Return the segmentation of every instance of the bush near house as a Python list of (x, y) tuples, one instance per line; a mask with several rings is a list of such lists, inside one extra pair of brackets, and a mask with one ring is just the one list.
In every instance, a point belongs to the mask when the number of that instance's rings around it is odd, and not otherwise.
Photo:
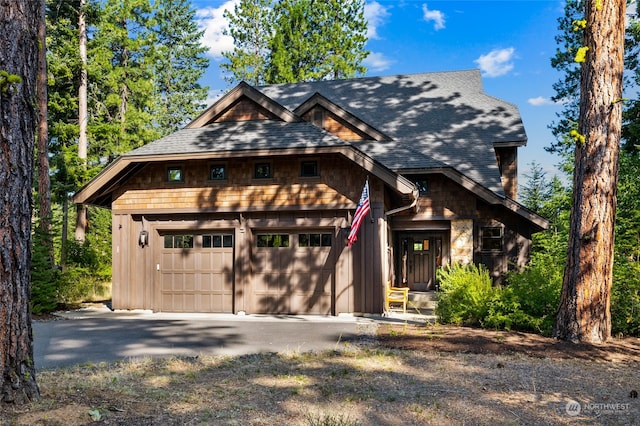
[(563, 270), (563, 265), (556, 262), (548, 255), (541, 255), (533, 258), (530, 264), (521, 272), (515, 272), (508, 274), (505, 281), (507, 285), (496, 289), (494, 298), (490, 302), (488, 314), (482, 321), (482, 325), (487, 328), (527, 331), (538, 333), (547, 336), (551, 335), (560, 299), (560, 291), (562, 286)]
[(437, 275), (440, 288), (437, 298), (436, 314), (441, 322), (459, 325), (475, 326), (481, 325), (488, 312), (488, 308), (496, 290), (492, 286), (492, 282), (488, 270), (482, 265), (475, 264), (463, 265), (455, 263), (451, 266), (439, 269)]
[(487, 328), (511, 330), (530, 331), (545, 335), (551, 334), (559, 301), (562, 278), (562, 267), (551, 263), (548, 258), (539, 257), (536, 261), (532, 261), (529, 266), (519, 273), (514, 272), (507, 275), (504, 286), (493, 286), (488, 270), (481, 265), (454, 265), (449, 268), (444, 268), (439, 275), (440, 289), (436, 314), (440, 322), (461, 325), (481, 326)]
[[(459, 325), (478, 326), (486, 328), (535, 332), (547, 336), (551, 335), (559, 303), (564, 264), (556, 260), (548, 252), (534, 255), (529, 265), (521, 272), (513, 272), (507, 275), (504, 286), (492, 287), (489, 272), (482, 266), (470, 265), (466, 266), (456, 265), (443, 269), (439, 274), (440, 290), (436, 312), (439, 322)], [(617, 258), (614, 269), (614, 280), (611, 297), (612, 335), (640, 336), (640, 264), (632, 260)]]

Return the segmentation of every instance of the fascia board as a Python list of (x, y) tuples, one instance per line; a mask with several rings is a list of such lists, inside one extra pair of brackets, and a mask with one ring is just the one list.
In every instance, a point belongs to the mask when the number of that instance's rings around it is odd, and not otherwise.
[(125, 169), (131, 162), (127, 157), (119, 157), (107, 166), (97, 175), (93, 178), (74, 194), (72, 201), (77, 204), (83, 204), (92, 196), (97, 193), (114, 178)]
[(423, 172), (427, 174), (442, 174), (476, 195), (486, 202), (493, 205), (501, 205), (528, 220), (537, 226), (542, 230), (548, 229), (549, 225), (548, 220), (529, 210), (515, 201), (498, 195), (474, 181), (464, 176), (452, 168), (439, 168), (437, 169), (430, 169)]
[(200, 128), (208, 124), (225, 111), (235, 102), (239, 99), (244, 96), (248, 98), (286, 122), (293, 122), (300, 121), (299, 117), (272, 99), (268, 97), (249, 85), (245, 82), (241, 82), (191, 122), (184, 127), (187, 128)]

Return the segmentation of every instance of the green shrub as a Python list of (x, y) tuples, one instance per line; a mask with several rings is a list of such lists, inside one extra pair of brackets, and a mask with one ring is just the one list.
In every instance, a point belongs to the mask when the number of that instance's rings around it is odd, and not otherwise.
[(437, 274), (440, 290), (437, 297), (438, 303), (436, 309), (436, 314), (440, 322), (461, 325), (480, 325), (482, 320), (487, 314), (489, 302), (493, 297), (494, 291), (488, 270), (482, 265), (477, 266), (473, 264), (467, 265), (453, 264), (452, 266), (439, 269)]
[(36, 226), (33, 237), (33, 242), (31, 272), (31, 297), (30, 301), (32, 313), (39, 315), (54, 311), (58, 303), (57, 294), (60, 283), (60, 272), (55, 266), (50, 254), (50, 249), (52, 242), (51, 235), (41, 230), (39, 226)]
[(549, 256), (536, 258), (521, 272), (512, 272), (507, 275), (505, 287), (496, 290), (494, 296), (489, 303), (488, 313), (481, 323), (483, 327), (509, 330), (514, 329), (524, 331), (530, 331), (550, 336), (556, 318), (556, 314), (559, 303), (562, 284), (563, 265), (556, 262)]
[(623, 256), (617, 256), (613, 271), (614, 275), (611, 296), (611, 303), (612, 333), (615, 335), (621, 334), (629, 336), (640, 336), (640, 263), (632, 261)]
[(67, 240), (65, 247), (67, 255), (67, 264), (62, 273), (60, 279), (60, 284), (58, 294), (59, 303), (72, 304), (98, 296), (106, 296), (110, 294), (111, 264), (104, 261), (104, 256), (96, 249), (88, 238), (85, 242), (80, 242), (73, 240)]

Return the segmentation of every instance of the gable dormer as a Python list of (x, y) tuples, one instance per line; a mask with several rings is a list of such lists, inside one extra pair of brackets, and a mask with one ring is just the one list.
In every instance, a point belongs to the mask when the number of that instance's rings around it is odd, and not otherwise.
[(343, 140), (350, 141), (372, 140), (379, 141), (391, 139), (370, 125), (326, 98), (318, 93), (317, 92), (294, 110), (294, 113), (305, 120)]
[(213, 123), (261, 120), (275, 120), (289, 122), (296, 122), (302, 120), (290, 111), (261, 92), (244, 82), (242, 82), (207, 109), (199, 116), (186, 126), (186, 128), (200, 128)]

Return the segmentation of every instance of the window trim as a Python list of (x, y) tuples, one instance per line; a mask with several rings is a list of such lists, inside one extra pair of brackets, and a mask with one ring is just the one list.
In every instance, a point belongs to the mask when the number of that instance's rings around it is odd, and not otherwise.
[[(217, 182), (224, 181), (228, 180), (227, 168), (227, 164), (225, 163), (211, 163), (209, 166), (209, 171), (208, 180), (212, 182)], [(212, 172), (214, 168), (222, 168), (223, 173), (223, 177), (219, 178), (213, 178), (212, 176)]]
[[(488, 225), (480, 227), (480, 248), (481, 252), (492, 253), (500, 253), (504, 251), (504, 227), (497, 225)], [(501, 247), (497, 248), (488, 247), (490, 248), (485, 248), (485, 241), (493, 241), (491, 242), (499, 241)], [(485, 230), (495, 230), (499, 230), (499, 236), (489, 236), (485, 237)]]
[[(309, 232), (311, 233), (299, 232), (297, 241), (298, 248), (304, 249), (315, 248), (331, 248), (333, 245), (333, 234), (329, 232)], [(306, 244), (301, 241), (304, 235), (307, 239)], [(314, 240), (313, 237), (317, 237), (317, 244), (314, 244)], [(328, 244), (325, 243), (328, 242)]]
[[(305, 178), (315, 178), (320, 177), (320, 173), (318, 161), (316, 160), (301, 160), (299, 164), (300, 164), (300, 177)], [(305, 165), (312, 165), (314, 169), (314, 174), (305, 174), (304, 171)]]
[[(292, 239), (289, 233), (260, 233), (256, 234), (255, 241), (255, 247), (259, 249), (269, 249), (286, 248), (290, 248)], [(274, 241), (274, 237), (287, 237), (283, 238), (283, 242), (286, 241), (286, 244), (278, 245), (273, 245)], [(267, 237), (268, 239), (266, 245), (261, 245), (262, 237)]]
[[(261, 180), (265, 179), (269, 179), (273, 178), (273, 174), (272, 163), (271, 161), (265, 161), (261, 162), (255, 162), (254, 165), (254, 169), (253, 178)], [(258, 176), (258, 168), (262, 166), (268, 166), (268, 176)]]
[[(163, 239), (163, 249), (189, 250), (195, 248), (195, 234), (164, 234)], [(176, 246), (176, 238), (179, 238), (183, 242), (181, 246)], [(171, 247), (166, 246), (168, 241), (167, 238), (170, 238), (171, 242)], [(186, 246), (184, 244), (186, 238), (186, 241), (190, 241), (190, 244)]]
[[(184, 176), (184, 167), (181, 165), (170, 165), (166, 167), (166, 172), (165, 176), (167, 184), (168, 183), (182, 183), (185, 181)], [(172, 170), (173, 171), (179, 171), (179, 179), (171, 179)]]
[[(201, 243), (202, 249), (222, 249), (233, 248), (233, 234), (229, 233), (206, 233), (202, 234), (202, 238)], [(216, 237), (219, 237), (220, 241), (220, 245), (215, 245)], [(205, 240), (208, 238), (209, 240), (209, 244), (205, 244)]]

